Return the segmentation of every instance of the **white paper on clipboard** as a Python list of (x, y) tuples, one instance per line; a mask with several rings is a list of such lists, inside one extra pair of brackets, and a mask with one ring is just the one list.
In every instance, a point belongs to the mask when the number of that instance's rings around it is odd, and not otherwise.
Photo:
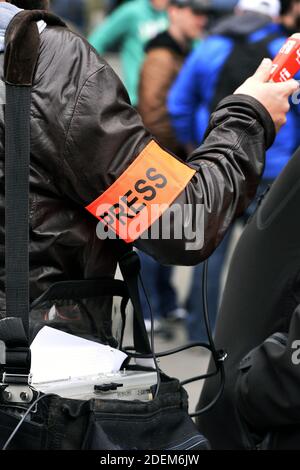
[(118, 372), (127, 356), (125, 353), (107, 346), (69, 334), (47, 326), (43, 327), (34, 340), (31, 346), (31, 353), (32, 357), (31, 368), (32, 380), (35, 384), (72, 378)]

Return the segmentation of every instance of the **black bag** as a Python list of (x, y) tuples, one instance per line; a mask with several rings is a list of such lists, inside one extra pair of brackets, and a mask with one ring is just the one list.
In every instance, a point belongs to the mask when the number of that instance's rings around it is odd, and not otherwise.
[[(73, 400), (63, 399), (59, 397), (46, 398), (38, 405), (36, 414), (32, 414), (31, 419), (23, 424), (8, 448), (14, 450), (166, 450), (208, 450), (208, 444), (206, 439), (198, 433), (187, 413), (187, 396), (176, 380), (167, 379), (162, 376), (163, 381), (158, 399), (147, 402), (108, 400), (97, 399), (84, 402)], [(6, 410), (1, 407), (0, 412), (0, 441), (1, 449), (20, 421), (20, 417), (17, 412)]]
[[(0, 340), (6, 344), (6, 362), (1, 365), (0, 430), (0, 447), (22, 450), (57, 449), (70, 450), (82, 449), (105, 450), (123, 449), (148, 450), (200, 450), (209, 448), (207, 440), (200, 434), (188, 413), (188, 396), (177, 379), (171, 379), (161, 372), (159, 392), (153, 400), (147, 401), (110, 400), (97, 398), (86, 401), (62, 398), (56, 395), (44, 395), (34, 391), (34, 397), (28, 399), (27, 392), (33, 392), (28, 385), (30, 366), (30, 341), (44, 324), (79, 335), (92, 338), (122, 349), (126, 315), (126, 306), (130, 298), (134, 308), (134, 350), (141, 355), (151, 356), (151, 350), (143, 319), (138, 290), (139, 260), (137, 254), (123, 247), (120, 251), (120, 265), (125, 282), (108, 279), (57, 283), (29, 307), (29, 241), (28, 220), (30, 145), (30, 112), (32, 75), (28, 86), (19, 86), (18, 57), (23, 57), (21, 52), (15, 50), (13, 42), (6, 45), (5, 67), (6, 90), (5, 161), (6, 232), (6, 296), (7, 318), (0, 320)], [(26, 42), (22, 35), (35, 34), (35, 40), (31, 42), (38, 49), (39, 43), (35, 21), (42, 19), (50, 24), (61, 24), (60, 20), (44, 12), (24, 12), (18, 15), (17, 21), (22, 26), (13, 37), (20, 48)], [(119, 334), (112, 334), (112, 306), (114, 297), (121, 299), (121, 312)], [(104, 319), (99, 332), (90, 313), (89, 304), (99, 305), (99, 316)], [(15, 393), (23, 396), (23, 401), (10, 399)], [(153, 370), (129, 365), (128, 370)], [(54, 314), (48, 315), (51, 307), (55, 306)], [(32, 72), (37, 64), (32, 63)], [(14, 58), (16, 66), (11, 68)]]

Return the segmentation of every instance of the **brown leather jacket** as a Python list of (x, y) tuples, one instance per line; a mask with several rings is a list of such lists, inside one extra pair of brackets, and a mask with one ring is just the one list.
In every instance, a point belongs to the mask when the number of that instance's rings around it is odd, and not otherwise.
[[(40, 44), (32, 94), (31, 122), (30, 213), (30, 255), (31, 299), (38, 297), (54, 282), (77, 279), (90, 279), (113, 276), (118, 262), (111, 240), (103, 241), (96, 237), (97, 220), (85, 210), (86, 206), (106, 191), (125, 171), (152, 139), (135, 110), (130, 106), (127, 93), (114, 72), (86, 41), (63, 26), (48, 26), (40, 36)], [(196, 170), (196, 174), (175, 201), (177, 210), (187, 204), (195, 208), (199, 204), (204, 205), (204, 215), (201, 227), (196, 219), (196, 210), (185, 223), (205, 232), (204, 246), (188, 251), (186, 238), (165, 240), (159, 239), (138, 240), (135, 245), (164, 264), (195, 265), (211, 255), (222, 239), (233, 220), (242, 213), (254, 196), (264, 168), (265, 151), (272, 143), (275, 136), (274, 125), (269, 114), (257, 101), (249, 97), (236, 95), (223, 100), (211, 119), (205, 143), (189, 157), (187, 165)], [(1, 316), (5, 316), (4, 227), (4, 105), (0, 109), (0, 308)], [(17, 56), (24, 62), (21, 68), (25, 78), (31, 42), (20, 41), (28, 49), (26, 54)], [(9, 28), (13, 37), (18, 23), (18, 14)], [(3, 54), (0, 54), (0, 76), (3, 80)], [(172, 226), (172, 219), (167, 211), (163, 217)], [(21, 47), (18, 43), (12, 47)]]
[(139, 87), (139, 104), (138, 108), (146, 128), (153, 134), (160, 144), (174, 153), (182, 152), (181, 146), (176, 140), (175, 132), (172, 128), (170, 119), (167, 108), (167, 98), (169, 91), (179, 72), (185, 59), (186, 54), (169, 34), (168, 31), (160, 34), (153, 40), (149, 44), (146, 50), (147, 54), (141, 72)]

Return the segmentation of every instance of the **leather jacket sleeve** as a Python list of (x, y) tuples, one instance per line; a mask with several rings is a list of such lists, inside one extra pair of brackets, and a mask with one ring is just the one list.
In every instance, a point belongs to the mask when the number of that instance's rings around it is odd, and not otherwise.
[(291, 321), (289, 333), (276, 333), (270, 337), (262, 344), (248, 354), (240, 363), (240, 373), (237, 383), (237, 406), (241, 416), (255, 432), (268, 431), (299, 423), (300, 415), (300, 402), (298, 388), (300, 377), (299, 365), (300, 361), (300, 305), (295, 310)]
[[(226, 99), (221, 103), (212, 117), (204, 144), (189, 157), (187, 164), (196, 170), (196, 174), (172, 206), (156, 224), (163, 223), (164, 227), (169, 226), (170, 234), (167, 240), (163, 240), (163, 235), (159, 227), (157, 239), (144, 239), (136, 241), (136, 246), (164, 264), (185, 265), (194, 265), (209, 257), (221, 241), (230, 225), (237, 216), (242, 213), (254, 197), (264, 168), (266, 148), (271, 145), (275, 137), (275, 128), (271, 117), (262, 105), (252, 98), (241, 95), (235, 95)], [(80, 94), (68, 129), (64, 154), (65, 177), (62, 190), (70, 197), (78, 203), (85, 207), (106, 191), (128, 167), (153, 138), (145, 129), (138, 114), (129, 104), (127, 94), (119, 80), (109, 66), (103, 65), (86, 80)], [(182, 212), (185, 206), (189, 207), (179, 225), (175, 214)], [(174, 228), (178, 235), (178, 229), (182, 228), (182, 235), (177, 237)], [(196, 240), (192, 239), (191, 232), (195, 233)]]

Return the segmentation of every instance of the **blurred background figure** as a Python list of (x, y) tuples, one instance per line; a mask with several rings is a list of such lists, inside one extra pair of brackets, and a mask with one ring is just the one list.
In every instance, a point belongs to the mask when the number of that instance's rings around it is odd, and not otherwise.
[(87, 33), (87, 27), (86, 4), (86, 0), (51, 0), (51, 8), (54, 13), (64, 19), (68, 24), (69, 22), (72, 29), (73, 25), (77, 30), (83, 34)]
[(154, 37), (160, 32), (166, 30), (168, 23), (166, 9), (169, 0), (131, 0), (118, 8), (101, 24), (93, 31), (89, 38), (90, 42), (101, 55), (117, 46), (121, 53), (122, 71), (125, 85), (129, 94), (132, 105), (136, 106), (138, 101), (138, 86), (140, 71), (144, 58), (144, 48), (147, 42)]
[(131, 0), (104, 0), (103, 5), (104, 3), (104, 11), (105, 15), (108, 15), (112, 13), (113, 11), (124, 3)]
[(213, 6), (215, 10), (218, 10), (224, 13), (231, 12), (232, 12), (238, 2), (238, 0), (213, 0)]
[(145, 125), (162, 146), (182, 156), (183, 146), (176, 140), (176, 136), (171, 124), (167, 108), (167, 99), (169, 91), (181, 68), (187, 56), (191, 51), (193, 41), (204, 35), (208, 20), (208, 14), (212, 11), (208, 0), (170, 0), (167, 11), (170, 24), (168, 30), (159, 34), (146, 45), (146, 57), (141, 71), (139, 87), (139, 104), (138, 108)]
[(212, 0), (212, 5), (214, 10), (213, 15), (211, 18), (211, 25), (213, 25), (221, 19), (232, 14), (236, 5), (238, 1), (239, 0)]
[[(297, 17), (298, 1), (291, 0), (253, 0), (239, 0), (234, 15), (221, 21), (207, 38), (202, 41), (188, 59), (171, 90), (168, 101), (168, 109), (178, 141), (189, 148), (198, 146), (202, 141), (207, 127), (209, 116), (219, 101), (234, 91), (249, 76), (253, 73), (264, 57), (274, 57), (296, 25)], [(287, 124), (278, 135), (273, 147), (268, 151), (267, 164), (260, 192), (265, 191), (269, 184), (277, 177), (300, 143), (300, 116), (299, 105), (292, 105)], [(229, 234), (210, 260), (209, 299), (212, 326), (214, 327), (220, 298), (220, 280), (230, 238)], [(190, 312), (188, 319), (189, 338), (193, 341), (206, 341), (199, 290), (201, 279), (201, 266), (195, 269), (191, 294), (187, 305)], [(289, 30), (281, 23), (289, 18)]]
[[(139, 110), (145, 125), (161, 145), (182, 157), (184, 153), (183, 147), (176, 141), (176, 137), (171, 125), (167, 109), (167, 98), (169, 90), (180, 70), (184, 61), (191, 49), (193, 40), (200, 38), (204, 34), (211, 8), (208, 0), (170, 0), (168, 8), (169, 27), (167, 31), (161, 33), (149, 42), (145, 47), (146, 55), (141, 72), (139, 87)], [(168, 337), (168, 327), (161, 320), (177, 320), (184, 319), (187, 312), (178, 306), (176, 293), (172, 285), (171, 280), (173, 269), (159, 264), (145, 254), (140, 253), (143, 274), (143, 280), (150, 299), (155, 319), (155, 330), (164, 334)], [(145, 297), (141, 292), (146, 321), (146, 327), (150, 330), (150, 322), (149, 309)]]
[(286, 30), (289, 35), (291, 35), (300, 31), (300, 0), (296, 0), (292, 3), (291, 0), (281, 0), (282, 7), (281, 10), (281, 23)]
[[(280, 10), (279, 0), (242, 0), (239, 4), (236, 14), (220, 22), (211, 33), (196, 49), (189, 58), (171, 91), (168, 103), (169, 110), (177, 137), (183, 144), (195, 147), (202, 141), (206, 130), (210, 113), (214, 108), (220, 97), (225, 98), (227, 90), (231, 92), (240, 85), (242, 78), (250, 69), (254, 69), (258, 60), (266, 54), (271, 55), (267, 44), (273, 39), (280, 38), (283, 34), (281, 26), (273, 22), (279, 18)], [(270, 5), (275, 4), (275, 9), (269, 8), (270, 15), (259, 13), (259, 7), (266, 4)], [(243, 69), (246, 64), (247, 70)]]

